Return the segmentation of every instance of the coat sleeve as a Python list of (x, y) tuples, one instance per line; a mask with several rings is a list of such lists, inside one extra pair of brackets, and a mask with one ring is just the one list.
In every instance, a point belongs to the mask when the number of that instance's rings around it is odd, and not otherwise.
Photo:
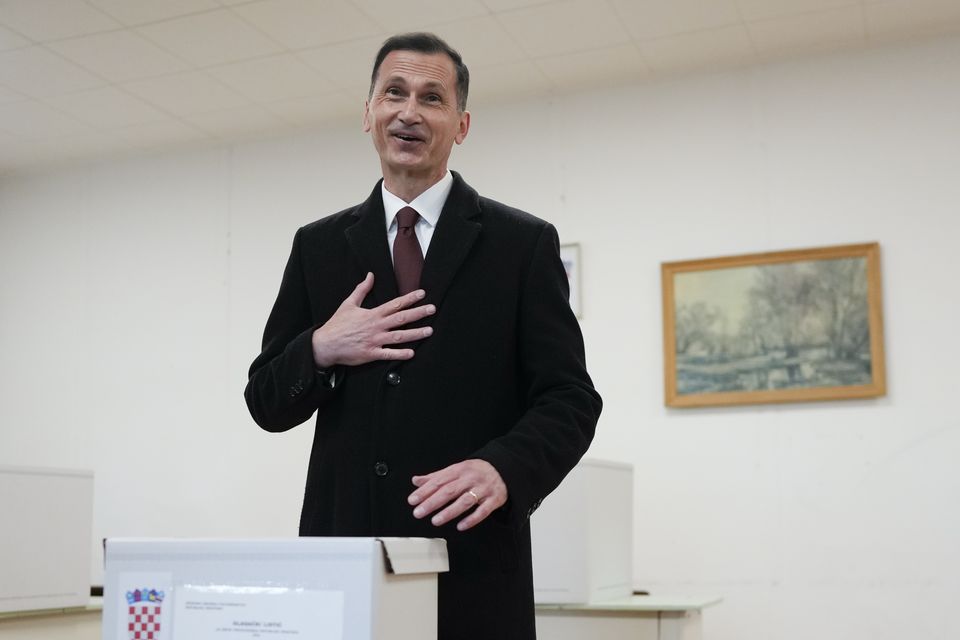
[(312, 317), (301, 258), (302, 228), (296, 234), (277, 297), (264, 330), (261, 353), (251, 365), (244, 396), (251, 416), (264, 430), (276, 432), (287, 430), (304, 422), (335, 393), (344, 371), (322, 372), (317, 370), (314, 361), (311, 341), (314, 330), (319, 326)]
[(475, 457), (488, 461), (498, 470), (508, 489), (509, 499), (504, 511), (512, 526), (523, 526), (542, 501), (577, 463), (589, 447), (602, 407), (602, 401), (586, 371), (583, 339), (578, 322), (569, 304), (569, 284), (559, 253), (558, 235), (552, 225), (545, 224), (537, 241), (523, 288), (518, 324), (521, 376), (526, 394), (526, 411), (510, 431), (481, 448)]

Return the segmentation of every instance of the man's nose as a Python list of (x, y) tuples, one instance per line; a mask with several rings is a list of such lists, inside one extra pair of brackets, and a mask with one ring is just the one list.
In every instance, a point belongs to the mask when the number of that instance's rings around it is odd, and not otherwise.
[(407, 124), (417, 123), (420, 119), (419, 104), (417, 98), (414, 96), (409, 96), (403, 103), (399, 116), (402, 121)]

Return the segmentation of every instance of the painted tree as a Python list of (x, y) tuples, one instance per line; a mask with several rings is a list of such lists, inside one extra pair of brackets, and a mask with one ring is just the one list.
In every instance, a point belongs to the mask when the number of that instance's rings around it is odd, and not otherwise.
[(715, 349), (716, 333), (713, 326), (723, 314), (718, 308), (710, 308), (705, 302), (696, 302), (692, 304), (681, 304), (677, 306), (675, 316), (675, 337), (676, 353), (683, 356), (696, 344), (700, 344), (706, 351), (711, 352)]
[(869, 333), (866, 258), (847, 258), (843, 259), (819, 261), (813, 264), (816, 286), (815, 297), (819, 309), (823, 316), (825, 330), (833, 357), (845, 360), (857, 359), (864, 352), (869, 353)]

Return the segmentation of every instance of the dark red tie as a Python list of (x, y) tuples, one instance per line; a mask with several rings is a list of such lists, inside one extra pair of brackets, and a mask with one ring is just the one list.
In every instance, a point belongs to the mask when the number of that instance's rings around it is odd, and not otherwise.
[(394, 267), (399, 294), (402, 295), (418, 289), (423, 265), (423, 254), (414, 228), (420, 216), (415, 210), (409, 207), (404, 207), (397, 213), (396, 217), (398, 228), (393, 247)]

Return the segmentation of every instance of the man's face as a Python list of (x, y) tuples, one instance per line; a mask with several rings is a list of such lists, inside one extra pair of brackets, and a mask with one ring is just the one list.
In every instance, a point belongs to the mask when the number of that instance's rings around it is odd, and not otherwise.
[(440, 178), (447, 167), (447, 163), (454, 142), (460, 144), (467, 135), (470, 120), (468, 112), (460, 112), (457, 105), (456, 76), (453, 62), (445, 54), (425, 54), (420, 52), (399, 50), (390, 52), (381, 63), (370, 99), (366, 102), (363, 123), (364, 131), (370, 133), (380, 158), (385, 178)]

